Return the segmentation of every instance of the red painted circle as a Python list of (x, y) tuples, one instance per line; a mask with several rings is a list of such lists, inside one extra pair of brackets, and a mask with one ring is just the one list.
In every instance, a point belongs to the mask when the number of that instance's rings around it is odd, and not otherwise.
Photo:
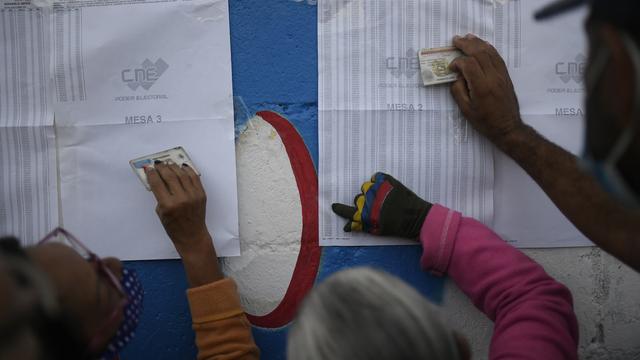
[(268, 314), (261, 316), (247, 314), (248, 319), (253, 325), (266, 328), (276, 328), (281, 327), (289, 323), (295, 315), (299, 305), (309, 290), (313, 287), (320, 263), (321, 250), (319, 246), (318, 223), (318, 179), (311, 157), (304, 141), (293, 125), (286, 119), (274, 112), (268, 111), (263, 111), (256, 114), (270, 124), (278, 133), (284, 145), (289, 158), (300, 196), (302, 212), (302, 228), (300, 244), (300, 249), (292, 277), (284, 297), (276, 308)]

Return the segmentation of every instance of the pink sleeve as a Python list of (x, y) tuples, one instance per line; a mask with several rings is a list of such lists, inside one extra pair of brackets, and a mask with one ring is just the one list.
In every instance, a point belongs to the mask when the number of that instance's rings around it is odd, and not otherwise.
[(570, 291), (563, 285), (553, 279), (534, 261), (508, 244), (484, 225), (473, 219), (462, 217), (460, 213), (435, 204), (430, 211), (422, 227), (420, 237), (423, 247), (421, 262), (424, 269), (438, 275), (447, 274), (472, 301), (475, 305), (495, 323), (490, 349), (490, 359), (577, 359), (578, 329)]

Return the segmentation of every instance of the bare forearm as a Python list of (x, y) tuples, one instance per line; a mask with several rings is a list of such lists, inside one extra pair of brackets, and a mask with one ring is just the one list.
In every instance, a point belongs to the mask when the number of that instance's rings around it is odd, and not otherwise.
[(199, 176), (191, 167), (184, 165), (179, 167), (174, 163), (167, 163), (157, 162), (154, 167), (149, 166), (144, 169), (152, 192), (158, 202), (156, 211), (167, 233), (181, 257), (191, 289), (223, 279), (217, 260), (216, 254), (212, 239), (205, 223), (206, 205), (206, 195)]
[(216, 254), (213, 245), (211, 237), (208, 235), (201, 240), (195, 241), (197, 245), (182, 251), (178, 250), (182, 259), (190, 288), (193, 288), (221, 280), (225, 277), (219, 267)]
[(450, 64), (450, 70), (458, 72), (462, 75), (451, 86), (452, 95), (467, 120), (479, 131), (515, 160), (542, 188), (563, 213), (588, 237), (595, 243), (634, 268), (640, 271), (640, 249), (635, 240), (640, 234), (640, 213), (625, 209), (610, 198), (593, 179), (579, 168), (576, 157), (545, 139), (521, 121), (519, 106), (506, 64), (494, 47), (469, 33), (466, 37), (454, 37), (453, 44), (466, 55), (459, 57)]
[(508, 136), (496, 141), (496, 145), (519, 164), (541, 187), (556, 205), (578, 229), (594, 243), (640, 272), (640, 248), (637, 241), (640, 236), (640, 212), (628, 210), (613, 200), (596, 182), (593, 178), (581, 169), (575, 156), (542, 137), (533, 129), (524, 125), (520, 130), (514, 131)]

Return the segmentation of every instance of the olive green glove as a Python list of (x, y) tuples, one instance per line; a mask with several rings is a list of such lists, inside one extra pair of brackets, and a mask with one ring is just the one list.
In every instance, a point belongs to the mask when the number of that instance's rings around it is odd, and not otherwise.
[(372, 176), (371, 181), (365, 182), (361, 188), (361, 193), (356, 196), (354, 200), (355, 207), (337, 203), (332, 204), (332, 210), (338, 215), (349, 220), (344, 228), (344, 232), (357, 231), (362, 231), (377, 235), (402, 237), (416, 239), (419, 235), (423, 223), (432, 205), (419, 197), (392, 176), (378, 172)]

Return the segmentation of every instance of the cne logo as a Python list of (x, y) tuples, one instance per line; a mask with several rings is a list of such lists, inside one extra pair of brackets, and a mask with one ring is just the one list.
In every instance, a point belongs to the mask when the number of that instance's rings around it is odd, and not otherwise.
[(411, 48), (406, 51), (406, 56), (394, 57), (389, 57), (385, 59), (385, 66), (387, 70), (391, 72), (394, 77), (398, 78), (404, 75), (408, 79), (413, 78), (420, 70), (420, 64), (419, 59), (417, 55), (417, 51)]
[(147, 90), (154, 84), (167, 69), (169, 66), (162, 58), (158, 58), (154, 64), (148, 58), (144, 60), (139, 68), (131, 68), (122, 70), (121, 75), (122, 81), (130, 88), (135, 91), (139, 86)]
[(586, 57), (582, 54), (578, 54), (573, 61), (565, 62), (560, 62), (556, 63), (555, 68), (555, 73), (565, 84), (571, 82), (569, 81), (574, 81), (578, 84), (583, 84), (583, 76), (585, 71), (586, 65)]

